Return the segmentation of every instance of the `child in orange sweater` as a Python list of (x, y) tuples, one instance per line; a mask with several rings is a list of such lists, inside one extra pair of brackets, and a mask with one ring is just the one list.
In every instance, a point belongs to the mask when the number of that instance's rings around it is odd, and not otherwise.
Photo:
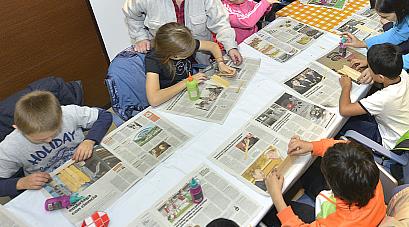
[(326, 215), (324, 218), (318, 218), (310, 224), (304, 223), (293, 211), (291, 207), (287, 206), (281, 193), (284, 179), (275, 171), (271, 172), (266, 179), (266, 183), (268, 191), (278, 212), (277, 215), (281, 222), (282, 226), (371, 226), (377, 226), (385, 216), (386, 209), (385, 206), (382, 186), (379, 180), (379, 170), (375, 163), (372, 152), (363, 146), (353, 142), (342, 141), (338, 141), (331, 139), (325, 139), (314, 142), (307, 142), (299, 139), (299, 137), (293, 137), (290, 142), (288, 148), (289, 155), (300, 155), (312, 152), (313, 155), (319, 156), (323, 156), (321, 163), (321, 171), (328, 185), (331, 189), (335, 197), (335, 210)]

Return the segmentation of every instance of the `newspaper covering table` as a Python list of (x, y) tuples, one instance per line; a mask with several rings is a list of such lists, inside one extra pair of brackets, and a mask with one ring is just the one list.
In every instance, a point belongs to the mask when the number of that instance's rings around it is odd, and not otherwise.
[(23, 227), (28, 226), (25, 224), (11, 213), (3, 207), (4, 206), (0, 204), (0, 226), (5, 227)]
[(301, 3), (311, 5), (320, 6), (328, 8), (340, 9), (344, 9), (344, 8), (348, 1), (346, 0), (300, 0)]
[(253, 48), (259, 51), (265, 55), (277, 61), (282, 63), (287, 61), (300, 52), (308, 47), (323, 34), (323, 32), (311, 26), (299, 22), (289, 17), (278, 18), (258, 32), (247, 38), (244, 42)]
[(277, 168), (282, 169), (284, 175), (286, 168), (281, 165), (290, 166), (293, 158), (287, 157), (287, 145), (292, 136), (298, 135), (302, 138), (310, 141), (319, 139), (334, 120), (335, 114), (325, 109), (286, 93), (282, 93), (282, 95), (267, 106), (243, 127), (237, 131), (216, 150), (209, 158), (216, 164), (240, 180), (259, 193), (266, 195), (266, 187), (264, 180), (266, 176), (272, 169)]
[(363, 14), (362, 16), (357, 14), (353, 14), (344, 20), (338, 25), (334, 28), (334, 32), (339, 34), (345, 32), (349, 32), (356, 36), (358, 39), (363, 40), (370, 37), (375, 36), (383, 32), (382, 25), (377, 17), (370, 11), (368, 11), (368, 14)]
[(179, 128), (153, 111), (152, 108), (148, 108), (138, 115), (134, 117), (106, 136), (101, 144), (104, 147), (98, 147), (94, 149), (92, 157), (84, 161), (79, 162), (69, 161), (51, 173), (52, 181), (46, 184), (42, 190), (45, 194), (54, 197), (76, 193), (83, 198), (72, 206), (62, 211), (69, 221), (76, 224), (96, 211), (105, 209), (110, 206), (124, 193), (133, 185), (163, 160), (170, 156), (175, 150), (187, 142), (192, 137), (188, 133)]
[[(214, 170), (207, 165), (203, 165), (191, 173), (166, 195), (150, 209), (145, 212), (135, 219), (129, 226), (146, 227), (157, 227), (168, 226), (183, 227), (181, 226), (192, 227), (197, 225), (205, 227), (211, 220), (221, 217), (233, 220), (240, 226), (250, 226), (250, 220), (260, 212), (261, 207), (250, 198), (241, 192), (238, 188), (227, 181)], [(202, 202), (198, 204), (193, 203), (189, 190), (189, 181), (193, 178), (198, 179), (203, 190), (204, 198)]]
[[(225, 87), (217, 83), (215, 83), (211, 80), (208, 80), (199, 86), (200, 92), (200, 98), (196, 101), (191, 101), (186, 90), (183, 91), (167, 102), (160, 106), (161, 110), (179, 115), (191, 117), (206, 121), (222, 124), (247, 86), (250, 80), (251, 80), (258, 70), (260, 65), (260, 59), (244, 58), (243, 63), (239, 66), (235, 66), (230, 60), (226, 64), (236, 69), (237, 73), (235, 77), (223, 77), (223, 79), (228, 80), (229, 86)], [(210, 78), (212, 76), (218, 73), (211, 67), (205, 70), (206, 75)]]

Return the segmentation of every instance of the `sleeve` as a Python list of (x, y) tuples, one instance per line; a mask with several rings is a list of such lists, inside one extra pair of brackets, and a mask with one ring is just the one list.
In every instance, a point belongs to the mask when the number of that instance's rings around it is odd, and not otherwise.
[(16, 185), (17, 187), (17, 181), (22, 177), (24, 177), (24, 173), (22, 168), (20, 168), (20, 170), (11, 177), (9, 178), (0, 178), (0, 197), (6, 196), (15, 197), (24, 191), (25, 190), (17, 190)]
[(109, 112), (105, 110), (101, 109), (100, 108), (98, 112), (98, 116), (97, 120), (93, 123), (92, 127), (89, 131), (85, 138), (96, 142), (96, 144), (99, 144), (107, 132), (111, 125), (112, 121), (112, 114)]
[[(252, 10), (245, 14), (241, 14), (239, 17), (237, 14), (231, 14), (229, 15), (230, 19), (230, 22), (233, 27), (246, 28), (251, 28), (255, 26), (260, 19), (265, 13), (269, 9), (270, 5), (266, 0), (261, 0), (259, 3), (255, 4)], [(251, 2), (247, 1), (247, 4), (251, 4)]]
[(151, 72), (152, 73), (160, 74), (160, 63), (153, 55), (153, 51), (155, 50), (153, 50), (147, 54), (145, 58), (145, 73)]
[(360, 101), (357, 102), (371, 115), (374, 116), (378, 115), (384, 110), (385, 104), (386, 101), (384, 92), (381, 92), (384, 90), (380, 90), (369, 96), (360, 100)]
[(312, 154), (316, 156), (320, 156), (322, 157), (328, 149), (329, 148), (338, 143), (346, 143), (349, 141), (343, 140), (335, 140), (332, 138), (328, 139), (322, 139), (318, 141), (313, 141), (312, 143), (313, 147), (313, 151)]
[(126, 0), (123, 7), (123, 12), (125, 16), (125, 22), (128, 28), (128, 30), (130, 37), (134, 43), (135, 43), (142, 40), (149, 39), (149, 32), (145, 27), (144, 23), (145, 17), (145, 15), (142, 9), (143, 9), (143, 0)]
[(290, 205), (283, 210), (281, 212), (277, 213), (277, 217), (278, 217), (282, 225), (283, 226), (287, 227), (292, 226), (312, 226), (310, 227), (317, 226), (322, 226), (316, 221), (315, 221), (310, 224), (305, 223), (295, 214), (294, 213)]
[(206, 0), (205, 4), (206, 8), (207, 18), (208, 16), (207, 24), (207, 28), (211, 31), (216, 34), (216, 39), (221, 42), (226, 50), (227, 51), (234, 48), (238, 48), (237, 43), (235, 40), (236, 37), (234, 29), (230, 26), (229, 17), (227, 11), (222, 4), (220, 0)]
[(409, 17), (406, 17), (403, 22), (399, 25), (396, 25), (387, 31), (377, 36), (372, 37), (365, 40), (366, 45), (367, 43), (368, 49), (372, 46), (376, 44), (386, 43), (390, 43), (396, 45), (408, 40), (409, 38)]
[(196, 42), (195, 51), (198, 51), (200, 47), (200, 41), (199, 40), (195, 40)]

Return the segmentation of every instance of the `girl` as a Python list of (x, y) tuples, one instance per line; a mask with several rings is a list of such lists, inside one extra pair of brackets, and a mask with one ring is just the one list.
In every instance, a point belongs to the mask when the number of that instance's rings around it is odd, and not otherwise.
[[(197, 50), (211, 52), (218, 64), (219, 70), (227, 74), (234, 74), (234, 69), (224, 64), (222, 53), (218, 45), (214, 42), (193, 39), (192, 34), (189, 29), (175, 22), (171, 22), (164, 25), (159, 28), (153, 41), (153, 49), (145, 56), (146, 74), (146, 93), (148, 101), (151, 106), (157, 106), (167, 101), (186, 88), (186, 80), (189, 74), (192, 73), (192, 64), (190, 60)], [(202, 73), (197, 73), (192, 77), (200, 82), (206, 81), (206, 75)]]
[(390, 29), (382, 34), (369, 38), (364, 41), (359, 40), (353, 35), (349, 33), (343, 33), (349, 37), (348, 42), (344, 44), (351, 47), (364, 48), (370, 48), (373, 44), (389, 43), (397, 45), (409, 39), (409, 0), (376, 0), (375, 9), (381, 18), (382, 21), (386, 20), (394, 23), (394, 26)]
[(270, 10), (273, 3), (279, 3), (279, 0), (262, 0), (258, 3), (252, 0), (222, 0), (223, 4), (227, 10), (229, 14), (230, 24), (234, 29), (236, 33), (236, 40), (239, 45), (242, 42), (248, 37), (257, 31), (257, 23), (264, 14)]

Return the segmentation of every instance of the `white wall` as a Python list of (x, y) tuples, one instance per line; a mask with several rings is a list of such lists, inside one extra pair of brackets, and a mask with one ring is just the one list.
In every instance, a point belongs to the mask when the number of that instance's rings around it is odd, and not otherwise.
[(100, 31), (110, 60), (112, 60), (116, 55), (118, 53), (130, 45), (130, 39), (128, 35), (128, 31), (124, 21), (124, 15), (122, 11), (124, 0), (89, 0), (92, 8)]

